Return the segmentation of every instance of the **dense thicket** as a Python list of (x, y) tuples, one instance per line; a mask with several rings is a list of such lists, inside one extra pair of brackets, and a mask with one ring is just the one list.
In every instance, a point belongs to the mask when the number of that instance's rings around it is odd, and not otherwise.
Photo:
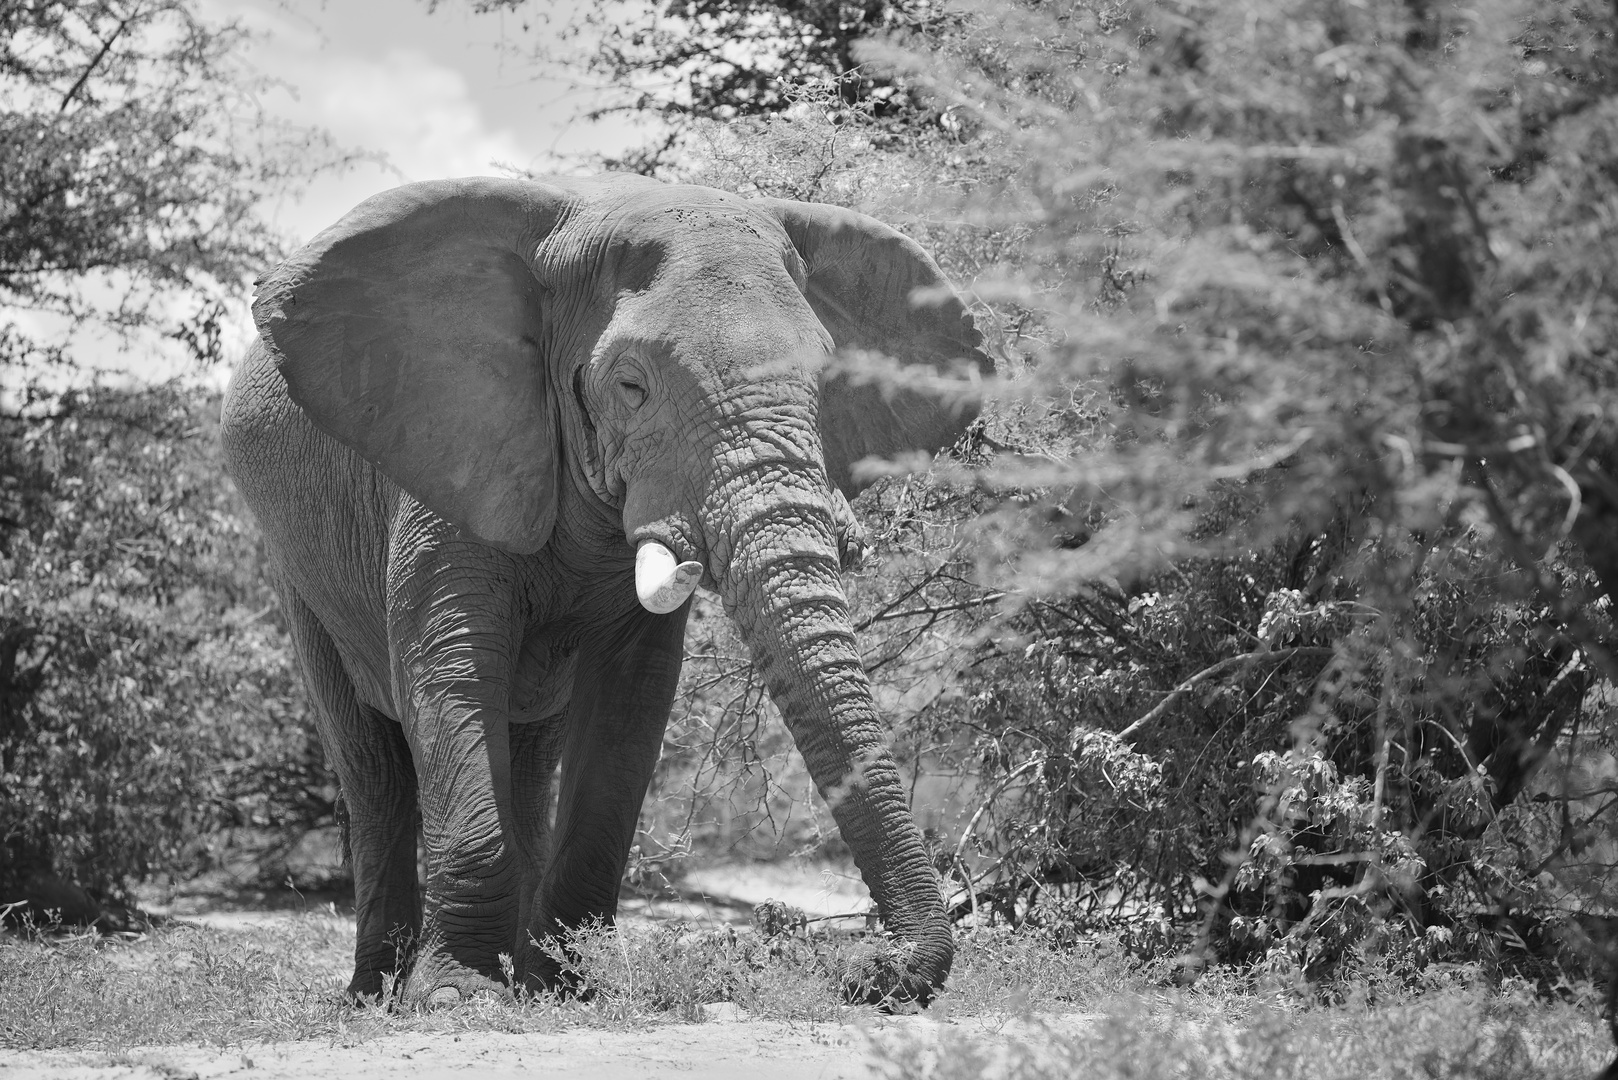
[[(870, 657), (904, 717), (896, 734), (921, 772), (974, 774), (976, 793), (938, 833), (940, 866), (956, 879), (958, 914), (1078, 927), (1122, 918), (1145, 948), (1198, 930), (1218, 954), (1318, 977), (1379, 951), (1410, 972), (1430, 961), (1544, 952), (1556, 927), (1606, 912), (1614, 863), (1613, 516), (1618, 440), (1613, 257), (1618, 250), (1618, 48), (1612, 10), (1590, 4), (1250, 3), (1212, 7), (1175, 3), (976, 4), (928, 49), (855, 48), (954, 122), (911, 129), (902, 143), (826, 89), (777, 115), (692, 127), (703, 153), (683, 173), (742, 191), (841, 201), (902, 224), (974, 288), (1010, 378), (955, 465), (924, 482), (886, 481), (863, 509), (905, 552), (855, 589), (912, 653), (878, 639)], [(942, 679), (929, 656), (954, 643), (962, 678)]]
[(68, 881), (110, 900), (145, 877), (181, 874), (205, 868), (230, 829), (280, 832), (330, 819), (335, 795), (307, 723), (288, 641), (262, 572), (254, 528), (224, 474), (216, 439), (218, 399), (167, 386), (139, 391), (77, 392), (60, 398), (50, 416), (0, 420), (0, 882), (0, 898), (39, 894), (39, 880)]
[(1611, 845), (1613, 518), (1609, 500), (1618, 430), (1611, 281), (1618, 216), (1618, 43), (1612, 10), (1579, 5), (1255, 2), (1221, 7), (1103, 4), (989, 20), (946, 69), (929, 60), (911, 69), (943, 92), (978, 102), (987, 157), (1019, 166), (989, 171), (960, 203), (983, 228), (1027, 236), (996, 295), (1040, 314), (1035, 364), (1016, 391), (1037, 408), (1002, 430), (1003, 452), (978, 475), (1028, 494), (984, 523), (996, 576), (1031, 599), (1010, 623), (1029, 640), (1021, 658), (990, 655), (974, 712), (1011, 768), (1029, 768), (997, 846), (1021, 865), (1029, 889), (1070, 880), (1155, 900), (1168, 915), (1204, 909), (1222, 947), (1317, 973), (1366, 943), (1414, 958), (1474, 954), (1475, 936), (1520, 918), (1535, 926), (1572, 910), (1603, 911)]

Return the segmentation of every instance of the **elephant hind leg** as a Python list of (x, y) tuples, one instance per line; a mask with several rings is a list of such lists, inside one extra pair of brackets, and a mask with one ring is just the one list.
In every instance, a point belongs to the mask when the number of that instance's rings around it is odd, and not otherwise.
[(355, 970), (348, 991), (354, 995), (380, 995), (385, 976), (399, 974), (421, 927), (421, 904), (416, 872), (417, 786), (411, 755), (399, 723), (359, 701), (334, 642), (314, 614), (290, 588), (279, 589), (314, 710), (316, 726), (327, 760), (339, 778), (356, 898)]
[(514, 958), (522, 956), (527, 945), (528, 928), (537, 903), (549, 845), (551, 802), (555, 773), (561, 750), (561, 737), (567, 721), (565, 714), (510, 726), (513, 846), (517, 855), (519, 882), (518, 936), (511, 954)]

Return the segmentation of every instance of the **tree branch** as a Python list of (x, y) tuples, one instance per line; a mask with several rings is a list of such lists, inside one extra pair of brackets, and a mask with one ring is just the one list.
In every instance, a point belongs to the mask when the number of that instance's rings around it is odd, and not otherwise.
[(1227, 658), (1195, 674), (1168, 692), (1159, 704), (1117, 734), (1119, 741), (1128, 739), (1158, 719), (1181, 697), (1203, 683), (1237, 666), (1269, 659), (1279, 663), (1301, 655), (1327, 657), (1334, 655), (1336, 650), (1330, 647), (1294, 647), (1280, 650), (1258, 650)]
[(121, 21), (77, 80), (64, 96), (58, 110), (58, 116), (64, 112), (74, 97), (86, 83), (132, 20), (133, 15)]

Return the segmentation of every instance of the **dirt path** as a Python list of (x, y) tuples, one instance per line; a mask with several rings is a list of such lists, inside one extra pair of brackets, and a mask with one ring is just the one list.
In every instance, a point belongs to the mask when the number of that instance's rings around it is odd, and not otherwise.
[[(907, 1061), (930, 1066), (942, 1041), (947, 1047), (966, 1037), (993, 1062), (1020, 1024), (944, 1024), (918, 1017), (884, 1019), (875, 1027), (740, 1020), (654, 1027), (640, 1032), (585, 1030), (555, 1034), (466, 1033), (386, 1036), (348, 1047), (320, 1041), (257, 1045), (226, 1051), (189, 1047), (135, 1049), (119, 1054), (76, 1052), (0, 1053), (0, 1080), (289, 1080), (511, 1080), (544, 1077), (586, 1080), (868, 1080), (891, 1074), (874, 1066), (873, 1044), (902, 1045)], [(1060, 1026), (1083, 1021), (1074, 1016)]]
[(284, 1043), (226, 1052), (189, 1048), (137, 1050), (121, 1055), (31, 1053), (9, 1063), (0, 1055), (0, 1080), (210, 1080), (220, 1077), (260, 1080), (339, 1078), (343, 1080), (433, 1080), (474, 1077), (492, 1080), (540, 1075), (582, 1080), (686, 1078), (800, 1080), (865, 1080), (874, 1075), (865, 1065), (865, 1039), (857, 1029), (791, 1027), (775, 1023), (745, 1022), (668, 1026), (637, 1033), (582, 1031), (552, 1035), (483, 1033), (390, 1036), (347, 1047), (321, 1042)]

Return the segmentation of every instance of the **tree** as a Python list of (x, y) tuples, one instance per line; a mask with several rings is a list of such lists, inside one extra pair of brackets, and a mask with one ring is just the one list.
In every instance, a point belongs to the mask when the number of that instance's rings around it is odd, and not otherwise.
[(262, 584), (250, 531), (223, 476), (212, 438), (217, 399), (173, 387), (124, 392), (83, 387), (84, 348), (155, 349), (165, 337), (179, 341), (201, 365), (221, 358), (223, 320), (251, 277), (278, 258), (281, 243), (257, 212), (266, 198), (340, 159), (322, 136), (267, 122), (237, 61), (241, 30), (206, 23), (189, 0), (0, 1), (0, 417), (0, 910), (20, 896), (84, 919), (146, 875), (191, 871), (204, 864), (209, 831), (234, 823), (276, 828), (331, 813), (332, 794), (305, 729), (285, 636)]
[(83, 917), (149, 876), (187, 874), (207, 867), (223, 828), (282, 833), (332, 818), (334, 791), (306, 719), (288, 638), (262, 571), (256, 536), (221, 467), (216, 432), (219, 400), (171, 385), (134, 391), (71, 391), (59, 397), (49, 417), (0, 418), (0, 908), (21, 898)]
[[(971, 144), (924, 194), (934, 219), (955, 215), (1017, 244), (979, 287), (1017, 329), (1009, 343), (1031, 366), (984, 440), (997, 453), (962, 478), (1012, 494), (981, 524), (993, 580), (1025, 597), (999, 647), (988, 646), (961, 720), (978, 730), (1000, 815), (986, 846), (1007, 912), (1029, 912), (1035, 895), (1150, 898), (1172, 917), (1205, 910), (1227, 955), (1257, 952), (1317, 976), (1374, 934), (1419, 958), (1518, 917), (1540, 922), (1598, 904), (1611, 872), (1611, 784), (1568, 778), (1613, 740), (1613, 492), (1618, 434), (1613, 260), (1618, 249), (1618, 39), (1611, 9), (1586, 5), (1250, 2), (1216, 7), (1177, 3), (985, 4), (944, 55), (884, 53), (906, 78), (970, 114)], [(1233, 845), (1246, 859), (1227, 871), (1219, 854)], [(1551, 886), (1538, 873), (1572, 867)]]
[(593, 3), (560, 15), (555, 4), (528, 0), (473, 0), (473, 9), (482, 12), (507, 10), (522, 13), (521, 32), (540, 41), (531, 50), (536, 62), (565, 62), (623, 92), (619, 99), (588, 114), (593, 118), (621, 111), (655, 114), (665, 125), (663, 140), (606, 165), (649, 172), (671, 164), (671, 154), (697, 121), (779, 114), (799, 102), (798, 88), (808, 83), (829, 82), (844, 107), (858, 106), (899, 134), (924, 121), (923, 105), (888, 71), (863, 63), (856, 54), (860, 42), (894, 35), (905, 39), (936, 36), (958, 22), (945, 5), (929, 0), (673, 0), (669, 2)]
[[(965, 678), (909, 716), (897, 735), (938, 767), (977, 771), (980, 799), (940, 847), (940, 864), (956, 878), (960, 915), (1072, 927), (1125, 917), (1142, 948), (1180, 948), (1195, 925), (1216, 954), (1325, 978), (1380, 950), (1397, 969), (1549, 946), (1574, 913), (1599, 913), (1618, 866), (1613, 787), (1603, 772), (1616, 737), (1611, 501), (1618, 433), (1613, 281), (1618, 222), (1615, 15), (1596, 5), (1248, 2), (1229, 5), (1099, 1), (1061, 6), (997, 2), (971, 7), (964, 30), (913, 52), (869, 43), (855, 53), (957, 121), (908, 138), (902, 154), (865, 134), (857, 111), (804, 110), (698, 126), (705, 155), (685, 172), (742, 191), (843, 201), (901, 224), (970, 282), (1011, 377), (956, 465), (862, 507), (872, 534), (950, 536), (931, 563), (976, 562), (978, 594), (947, 574), (939, 591), (906, 593), (926, 623), (954, 607)], [(976, 618), (997, 590), (1012, 598), (994, 621)]]
[(0, 156), (0, 275), (0, 368), (12, 393), (40, 392), (40, 366), (72, 364), (71, 332), (93, 325), (121, 336), (158, 334), (179, 340), (201, 361), (219, 359), (225, 304), (281, 250), (257, 209), (267, 197), (339, 158), (318, 134), (289, 129), (263, 117), (235, 57), (244, 33), (233, 26), (214, 26), (200, 19), (191, 0), (6, 0), (0, 7)]

